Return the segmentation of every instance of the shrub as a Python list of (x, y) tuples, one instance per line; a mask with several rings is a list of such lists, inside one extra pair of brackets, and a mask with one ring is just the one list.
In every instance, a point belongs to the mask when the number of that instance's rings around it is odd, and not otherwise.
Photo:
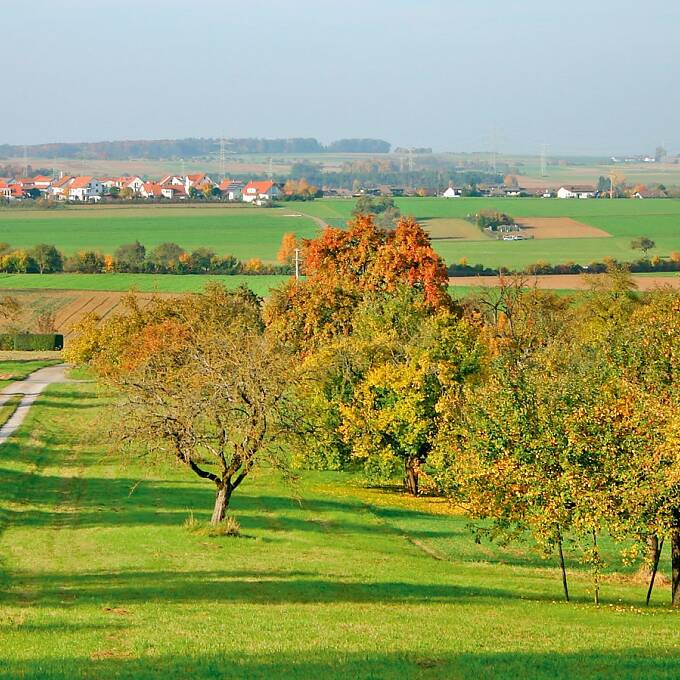
[(0, 334), (0, 349), (4, 350), (31, 351), (51, 351), (63, 349), (63, 335), (59, 334), (42, 334), (21, 333), (17, 334)]

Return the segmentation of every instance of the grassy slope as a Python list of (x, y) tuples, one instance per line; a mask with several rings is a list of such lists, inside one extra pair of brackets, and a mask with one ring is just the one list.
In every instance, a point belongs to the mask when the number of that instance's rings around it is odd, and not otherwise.
[(233, 510), (248, 538), (212, 539), (189, 533), (181, 525), (189, 510), (207, 519), (211, 494), (209, 487), (175, 469), (145, 471), (132, 462), (125, 466), (106, 452), (101, 422), (107, 419), (92, 385), (55, 386), (43, 395), (17, 439), (0, 449), (0, 637), (0, 677), (60, 680), (97, 677), (118, 678), (399, 678), (531, 677), (536, 678), (676, 678), (680, 673), (678, 617), (660, 606), (669, 596), (660, 590), (650, 611), (637, 608), (644, 591), (612, 576), (604, 589), (606, 605), (598, 609), (588, 603), (586, 579), (572, 575), (575, 604), (563, 604), (556, 568), (515, 550), (475, 546), (465, 528), (465, 519), (440, 514), (442, 505), (361, 489), (341, 474), (305, 474), (294, 502), (289, 489), (266, 472), (249, 481), (235, 499)]

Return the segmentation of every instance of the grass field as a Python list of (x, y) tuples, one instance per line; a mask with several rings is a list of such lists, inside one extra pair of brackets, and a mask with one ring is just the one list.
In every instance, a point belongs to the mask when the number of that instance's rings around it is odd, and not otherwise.
[(589, 581), (576, 563), (569, 561), (574, 603), (562, 603), (558, 570), (523, 547), (502, 548), (473, 543), (464, 518), (450, 514), (445, 502), (407, 499), (394, 492), (365, 488), (346, 473), (305, 473), (293, 488), (266, 471), (247, 481), (234, 498), (232, 511), (242, 526), (243, 538), (208, 538), (182, 527), (190, 512), (200, 521), (210, 517), (211, 488), (174, 467), (146, 469), (135, 459), (119, 457), (107, 442), (105, 397), (91, 384), (54, 386), (44, 393), (17, 436), (0, 450), (0, 679), (71, 680), (90, 678), (224, 678), (379, 678), (384, 679), (425, 678), (677, 678), (680, 673), (678, 614), (667, 610), (668, 586), (658, 588), (651, 609), (640, 608), (644, 587), (632, 569), (613, 559), (604, 579), (602, 607), (590, 604)]
[(181, 206), (161, 207), (147, 205), (143, 207), (97, 207), (56, 210), (0, 210), (0, 239), (16, 247), (28, 247), (45, 242), (55, 245), (67, 253), (83, 249), (93, 249), (112, 254), (118, 246), (138, 240), (149, 249), (163, 242), (174, 242), (189, 250), (200, 247), (211, 248), (221, 255), (230, 254), (244, 260), (258, 258), (274, 261), (283, 233), (291, 231), (302, 237), (312, 237), (318, 232), (318, 225), (311, 219), (299, 216), (298, 210), (288, 208), (264, 209), (231, 206), (186, 208)]
[(71, 290), (114, 291), (125, 292), (132, 289), (142, 292), (196, 292), (202, 290), (209, 281), (218, 281), (230, 289), (245, 285), (260, 295), (266, 295), (270, 289), (291, 278), (287, 276), (269, 275), (254, 276), (242, 275), (161, 275), (131, 274), (58, 274), (46, 275), (24, 274), (0, 274), (0, 290)]
[[(434, 246), (447, 262), (453, 263), (465, 258), (472, 264), (521, 268), (541, 260), (553, 263), (577, 262), (583, 264), (609, 257), (627, 261), (641, 256), (630, 248), (631, 238), (642, 235), (652, 238), (658, 246), (649, 254), (665, 256), (680, 249), (680, 200), (623, 200), (487, 199), (400, 198), (397, 202), (403, 214), (415, 215), (435, 237)], [(164, 241), (173, 241), (189, 249), (201, 246), (210, 247), (220, 254), (231, 254), (243, 259), (257, 258), (274, 262), (283, 233), (293, 231), (303, 238), (318, 234), (319, 221), (342, 227), (350, 217), (355, 201), (340, 199), (324, 199), (275, 209), (206, 206), (192, 208), (172, 206), (158, 207), (151, 206), (110, 208), (105, 206), (48, 211), (0, 210), (0, 238), (14, 246), (30, 246), (40, 242), (53, 243), (67, 252), (90, 247), (110, 254), (120, 245), (137, 239), (150, 248)], [(484, 208), (498, 209), (518, 218), (567, 217), (610, 234), (601, 238), (555, 238), (505, 242), (488, 238), (462, 219)]]

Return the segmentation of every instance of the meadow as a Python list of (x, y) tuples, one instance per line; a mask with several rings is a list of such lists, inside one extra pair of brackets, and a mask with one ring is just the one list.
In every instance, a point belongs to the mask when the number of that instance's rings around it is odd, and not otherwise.
[(108, 397), (91, 383), (52, 386), (42, 395), (18, 434), (0, 449), (0, 679), (73, 680), (97, 677), (178, 680), (186, 678), (440, 678), (676, 678), (680, 673), (678, 615), (667, 609), (668, 587), (658, 587), (650, 608), (641, 607), (645, 588), (632, 567), (624, 565), (608, 550), (609, 566), (603, 582), (603, 606), (592, 605), (589, 581), (579, 564), (569, 561), (573, 602), (562, 602), (557, 565), (537, 558), (526, 544), (503, 548), (487, 543), (476, 545), (463, 518), (441, 500), (405, 498), (393, 488), (370, 488), (348, 473), (304, 473), (293, 486), (265, 468), (234, 495), (232, 512), (241, 524), (242, 537), (211, 538), (184, 527), (187, 517), (206, 521), (213, 501), (210, 486), (172, 466), (149, 466), (148, 461), (112, 449), (104, 423), (112, 421)]
[[(449, 264), (465, 258), (470, 264), (521, 269), (539, 261), (555, 264), (573, 262), (584, 264), (610, 257), (625, 261), (639, 258), (641, 253), (630, 248), (631, 238), (647, 235), (657, 243), (650, 255), (668, 256), (680, 249), (680, 200), (574, 200), (515, 198), (474, 198), (462, 199), (422, 198), (400, 198), (395, 200), (403, 215), (414, 215), (434, 235), (433, 245)], [(276, 209), (224, 206), (153, 206), (115, 207), (99, 206), (48, 211), (0, 209), (0, 239), (16, 247), (28, 247), (43, 242), (54, 244), (67, 253), (89, 248), (112, 254), (119, 245), (137, 240), (149, 248), (167, 241), (175, 242), (188, 249), (207, 247), (221, 255), (230, 254), (244, 260), (258, 258), (270, 263), (275, 262), (282, 235), (289, 231), (306, 238), (317, 236), (321, 225), (343, 226), (351, 216), (355, 201), (348, 199), (324, 199), (303, 203), (291, 203)], [(610, 235), (602, 238), (554, 238), (507, 242), (488, 238), (462, 219), (482, 209), (497, 209), (517, 218), (568, 217), (586, 225), (598, 228)]]
[(189, 250), (206, 246), (221, 255), (229, 254), (244, 260), (260, 258), (274, 262), (283, 232), (294, 231), (302, 237), (312, 237), (318, 232), (318, 226), (312, 219), (300, 216), (296, 208), (261, 209), (248, 207), (214, 206), (191, 207), (146, 205), (141, 207), (93, 207), (56, 210), (0, 210), (0, 239), (14, 247), (30, 247), (40, 243), (50, 243), (69, 254), (79, 250), (90, 249), (112, 254), (118, 246), (138, 240), (148, 248), (167, 242), (174, 242)]
[(6, 291), (25, 290), (54, 290), (109, 291), (126, 292), (130, 290), (153, 293), (199, 292), (211, 281), (221, 283), (228, 288), (234, 288), (245, 285), (259, 295), (265, 296), (270, 289), (276, 287), (291, 277), (280, 275), (156, 275), (150, 274), (114, 274), (0, 274), (0, 290)]

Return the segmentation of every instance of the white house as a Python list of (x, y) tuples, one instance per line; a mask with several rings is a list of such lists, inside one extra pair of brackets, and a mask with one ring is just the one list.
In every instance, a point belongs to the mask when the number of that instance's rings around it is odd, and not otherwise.
[(61, 177), (57, 180), (54, 181), (49, 190), (51, 196), (60, 200), (65, 200), (68, 194), (68, 190), (75, 180), (74, 177), (66, 175)]
[(174, 185), (178, 185), (185, 186), (185, 179), (179, 176), (173, 175), (169, 175), (162, 178), (158, 183), (164, 186), (170, 184)]
[(196, 173), (194, 174), (190, 174), (185, 177), (185, 188), (188, 194), (189, 189), (193, 187), (200, 190), (207, 185), (212, 186), (218, 185), (209, 176), (204, 173)]
[(281, 195), (280, 187), (272, 181), (251, 181), (243, 187), (242, 196), (243, 202), (254, 203), (259, 205), (267, 201), (275, 199)]
[(144, 185), (144, 181), (140, 177), (136, 176), (130, 177), (121, 177), (116, 180), (116, 185), (120, 189), (130, 189), (133, 193), (138, 194), (140, 193), (142, 188)]
[(557, 198), (564, 199), (576, 198), (585, 199), (594, 197), (596, 192), (593, 186), (571, 186), (567, 187), (563, 186), (557, 191)]
[(450, 186), (443, 192), (442, 197), (449, 198), (456, 198), (461, 196), (461, 194), (460, 190)]
[(89, 176), (77, 176), (74, 180), (68, 187), (68, 196), (69, 200), (87, 202), (92, 202), (100, 200), (102, 194), (104, 189), (102, 183), (96, 178)]
[(183, 185), (179, 185), (171, 183), (170, 184), (162, 185), (161, 188), (161, 196), (170, 200), (175, 199), (186, 199), (187, 193)]
[(159, 198), (163, 197), (161, 185), (153, 182), (145, 182), (139, 192), (142, 197), (147, 198)]

